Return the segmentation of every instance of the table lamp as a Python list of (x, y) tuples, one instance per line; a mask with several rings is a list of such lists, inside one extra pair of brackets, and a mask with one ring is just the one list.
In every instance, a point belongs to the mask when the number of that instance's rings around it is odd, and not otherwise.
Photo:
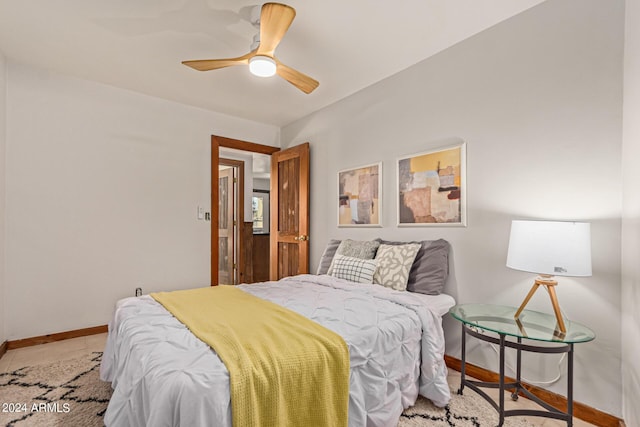
[(532, 287), (514, 316), (516, 321), (533, 295), (540, 286), (544, 286), (549, 294), (560, 331), (566, 334), (566, 329), (559, 306), (555, 290), (557, 283), (553, 276), (592, 276), (591, 259), (590, 223), (580, 222), (536, 221), (522, 220), (512, 221), (506, 266), (509, 268), (538, 274)]

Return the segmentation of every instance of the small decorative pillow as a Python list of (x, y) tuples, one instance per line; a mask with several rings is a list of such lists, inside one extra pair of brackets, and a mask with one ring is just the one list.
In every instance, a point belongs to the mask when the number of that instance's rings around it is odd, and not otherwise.
[[(339, 245), (335, 253), (337, 255), (341, 255), (349, 257), (364, 259), (373, 259), (380, 244), (380, 239), (369, 241), (359, 241), (348, 239), (344, 239)], [(332, 275), (333, 265), (333, 260), (327, 274)]]
[(328, 243), (322, 256), (316, 274), (319, 275), (328, 274), (329, 269), (331, 265), (333, 258), (341, 242), (341, 240), (331, 239)]
[(378, 267), (374, 275), (374, 283), (396, 290), (406, 291), (410, 271), (414, 260), (421, 246), (420, 242), (403, 245), (389, 245), (381, 244), (378, 249), (377, 254), (375, 259), (378, 261)]
[(421, 248), (417, 254), (409, 274), (407, 285), (407, 291), (432, 295), (439, 295), (442, 291), (445, 285), (449, 272), (448, 258), (450, 250), (450, 244), (446, 240), (440, 239), (438, 240), (427, 240), (419, 242), (381, 241), (382, 244), (391, 245), (403, 245), (409, 243), (421, 243)]
[(378, 262), (374, 259), (365, 259), (343, 256), (344, 255), (335, 254), (333, 262), (333, 269), (331, 275), (335, 277), (358, 283), (365, 283), (369, 284), (373, 283), (373, 277), (377, 267)]
[(345, 256), (366, 259), (373, 259), (380, 244), (380, 240), (364, 241), (358, 241), (349, 239), (345, 239), (339, 245), (336, 253)]

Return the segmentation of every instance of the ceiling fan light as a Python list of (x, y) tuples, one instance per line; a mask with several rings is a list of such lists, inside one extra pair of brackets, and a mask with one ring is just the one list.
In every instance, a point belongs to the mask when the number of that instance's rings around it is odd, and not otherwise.
[(270, 77), (276, 74), (276, 62), (271, 58), (266, 56), (260, 55), (256, 55), (249, 60), (249, 69), (252, 74), (261, 77)]

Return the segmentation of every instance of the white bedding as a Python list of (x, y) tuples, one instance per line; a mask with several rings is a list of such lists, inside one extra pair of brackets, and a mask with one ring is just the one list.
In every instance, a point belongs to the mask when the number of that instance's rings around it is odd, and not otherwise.
[[(440, 316), (454, 303), (452, 298), (426, 298), (422, 295), (391, 290), (377, 285), (359, 285), (329, 276), (300, 275), (275, 282), (237, 286), (242, 290), (279, 304), (308, 317), (342, 336), (349, 348), (351, 368), (349, 399), (349, 426), (395, 427), (403, 409), (413, 405), (419, 392), (439, 406), (445, 406), (450, 398), (444, 355), (444, 340)], [(117, 303), (100, 369), (101, 379), (112, 383), (114, 391), (104, 418), (106, 426), (231, 426), (231, 410), (229, 390), (229, 373), (214, 351), (194, 335), (150, 296), (123, 299)]]
[(450, 308), (455, 305), (455, 300), (452, 296), (445, 294), (433, 295), (429, 295), (417, 293), (413, 293), (407, 292), (411, 296), (419, 301), (419, 303), (423, 305), (428, 309), (432, 311), (436, 314), (441, 317), (448, 313)]

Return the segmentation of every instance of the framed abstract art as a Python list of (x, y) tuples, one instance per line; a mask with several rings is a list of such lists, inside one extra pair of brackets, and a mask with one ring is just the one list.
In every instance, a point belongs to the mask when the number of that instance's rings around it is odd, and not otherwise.
[(398, 175), (398, 226), (466, 226), (466, 145), (462, 143), (456, 145), (412, 155), (398, 159), (397, 171)]
[(382, 225), (381, 216), (382, 162), (344, 170), (338, 172), (338, 227), (378, 227)]

